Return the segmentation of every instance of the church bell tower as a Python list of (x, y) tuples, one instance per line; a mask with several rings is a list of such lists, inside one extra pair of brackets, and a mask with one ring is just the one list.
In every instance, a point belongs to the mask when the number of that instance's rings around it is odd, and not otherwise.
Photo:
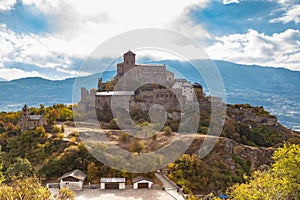
[(24, 117), (28, 117), (29, 115), (29, 107), (25, 104), (23, 108), (22, 109), (22, 114)]
[(128, 52), (123, 55), (124, 61), (124, 63), (125, 73), (135, 67), (135, 54), (129, 50)]

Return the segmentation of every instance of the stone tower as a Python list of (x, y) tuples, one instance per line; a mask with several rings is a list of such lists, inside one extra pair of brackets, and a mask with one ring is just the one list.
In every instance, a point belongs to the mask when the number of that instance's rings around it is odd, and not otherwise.
[(102, 92), (103, 90), (103, 88), (102, 77), (100, 78), (98, 78), (98, 92)]
[(135, 54), (129, 50), (128, 52), (123, 55), (124, 61), (124, 72), (125, 70), (124, 74), (125, 73), (135, 67)]
[(25, 104), (23, 108), (22, 109), (22, 117), (27, 118), (29, 117), (29, 107)]
[(29, 107), (25, 104), (23, 108), (22, 109), (22, 113), (19, 124), (20, 126), (21, 131), (23, 131), (27, 130), (28, 126), (29, 117), (30, 117)]

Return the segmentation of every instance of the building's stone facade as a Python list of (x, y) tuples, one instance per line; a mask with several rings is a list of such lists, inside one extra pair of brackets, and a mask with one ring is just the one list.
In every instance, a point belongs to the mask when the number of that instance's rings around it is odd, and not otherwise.
[[(195, 89), (199, 90), (199, 85), (192, 84), (184, 79), (174, 79), (174, 73), (167, 70), (165, 65), (144, 65), (135, 63), (135, 54), (129, 50), (128, 52), (124, 54), (124, 62), (117, 64), (117, 74), (114, 79), (116, 84), (113, 91), (106, 91), (101, 79), (98, 80), (98, 89), (90, 92), (83, 88), (81, 90), (81, 100), (78, 104), (78, 110), (85, 110), (89, 108), (98, 110), (102, 110), (105, 104), (112, 106), (116, 105), (118, 107), (125, 108), (126, 110), (139, 109), (146, 111), (150, 109), (153, 105), (158, 104), (164, 107), (164, 109), (170, 113), (170, 116), (179, 116), (173, 112), (180, 112), (182, 107), (192, 103), (191, 102), (197, 99), (194, 90)], [(138, 86), (143, 86), (143, 89), (139, 90), (140, 89), (131, 86), (132, 83), (138, 83)], [(200, 89), (200, 93), (202, 93), (202, 86)]]
[(124, 61), (121, 63), (117, 64), (117, 73), (116, 78), (119, 79), (125, 76), (126, 74), (126, 79), (133, 81), (143, 82), (148, 81), (152, 83), (155, 83), (164, 84), (167, 82), (173, 82), (174, 80), (174, 73), (171, 72), (167, 70), (165, 65), (147, 64), (148, 65), (142, 64), (136, 64), (135, 61), (135, 55), (133, 52), (129, 51), (123, 55)]
[(193, 101), (195, 100), (194, 89), (193, 85), (190, 83), (185, 79), (175, 79), (175, 82), (172, 88), (173, 89), (178, 89), (182, 91), (182, 95), (186, 97), (187, 101)]
[(90, 92), (84, 88), (81, 88), (81, 99), (79, 103), (78, 104), (78, 109), (81, 110), (86, 110), (93, 109), (95, 106), (95, 96), (97, 92), (95, 89), (92, 89)]

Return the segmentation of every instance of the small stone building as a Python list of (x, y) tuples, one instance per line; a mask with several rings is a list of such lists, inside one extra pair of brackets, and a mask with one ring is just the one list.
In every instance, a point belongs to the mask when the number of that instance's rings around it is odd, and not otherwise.
[(124, 108), (128, 107), (130, 99), (134, 95), (134, 91), (107, 91), (103, 92), (97, 92), (96, 95), (96, 109), (102, 109), (104, 106), (106, 104), (110, 106), (114, 106)]
[(153, 184), (153, 181), (150, 179), (140, 176), (133, 178), (133, 189), (149, 188), (151, 188)]
[(72, 190), (82, 190), (84, 181), (86, 177), (86, 176), (81, 170), (77, 169), (76, 170), (69, 172), (60, 177), (58, 180), (60, 180), (60, 188), (68, 188)]
[(125, 178), (101, 178), (100, 181), (100, 189), (125, 189)]
[(39, 126), (45, 126), (46, 124), (46, 120), (44, 116), (42, 115), (30, 115), (29, 108), (26, 103), (22, 109), (22, 114), (20, 119), (19, 122), (20, 127), (21, 131), (30, 130), (32, 130)]
[(172, 85), (172, 89), (180, 89), (182, 91), (182, 95), (186, 97), (187, 101), (192, 101), (196, 99), (195, 96), (193, 85), (185, 79), (175, 79), (175, 82), (173, 86)]

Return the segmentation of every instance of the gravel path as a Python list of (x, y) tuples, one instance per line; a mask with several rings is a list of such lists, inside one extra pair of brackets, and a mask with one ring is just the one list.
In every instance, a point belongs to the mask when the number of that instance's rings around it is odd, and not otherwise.
[(109, 190), (89, 189), (85, 189), (82, 191), (77, 191), (75, 192), (76, 196), (76, 200), (174, 200), (167, 192), (162, 190), (148, 189), (140, 189), (136, 190), (132, 189), (118, 190)]

